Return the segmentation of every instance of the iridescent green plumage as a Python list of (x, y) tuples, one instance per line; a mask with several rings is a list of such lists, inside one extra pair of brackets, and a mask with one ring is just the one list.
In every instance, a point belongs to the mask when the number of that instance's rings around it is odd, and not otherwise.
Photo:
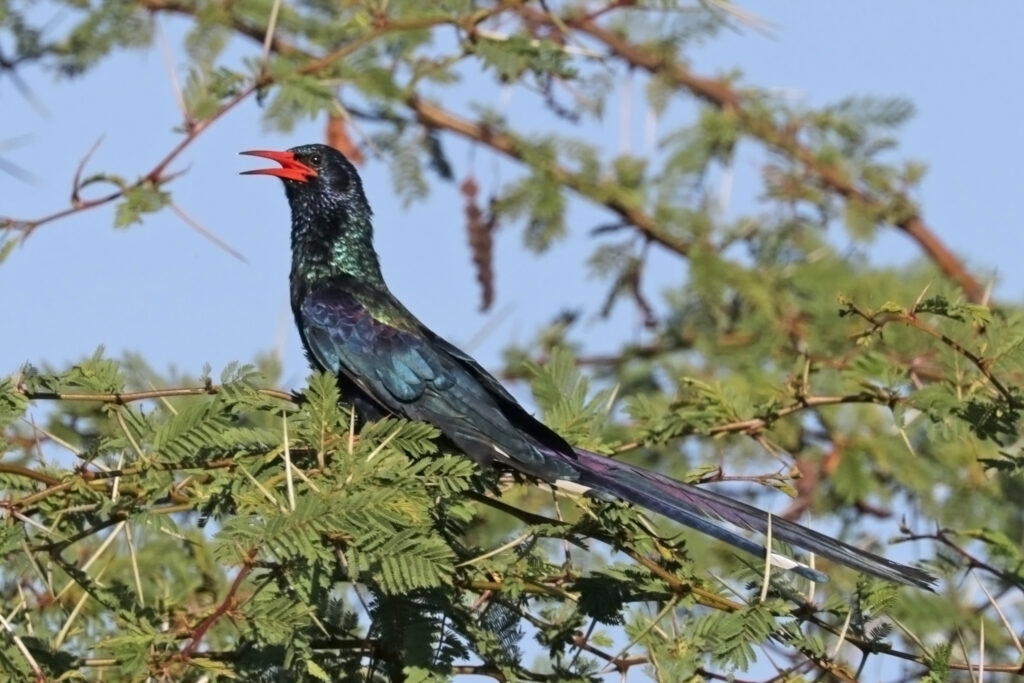
[[(331, 192), (308, 192), (305, 184), (285, 183), (286, 193), (293, 210), (292, 239), (292, 267), (290, 275), (293, 310), (297, 311), (304, 296), (309, 292), (341, 282), (378, 321), (404, 329), (414, 329), (415, 318), (391, 294), (384, 280), (373, 244), (372, 210), (366, 200), (359, 175), (347, 160), (342, 157), (333, 164), (324, 164), (318, 174), (318, 181), (333, 188)], [(322, 145), (309, 145), (288, 150), (299, 159), (325, 159), (325, 153)]]

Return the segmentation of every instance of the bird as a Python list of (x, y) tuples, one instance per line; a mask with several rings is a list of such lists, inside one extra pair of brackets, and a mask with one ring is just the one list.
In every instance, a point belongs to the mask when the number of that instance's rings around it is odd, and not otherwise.
[(374, 246), (372, 212), (357, 169), (340, 151), (323, 144), (306, 144), (283, 151), (251, 150), (240, 154), (270, 159), (280, 166), (243, 171), (242, 175), (268, 175), (282, 179), (291, 214), (290, 302), (302, 344), (311, 365), (336, 377), (343, 396), (364, 421), (396, 416), (433, 424), (450, 443), (480, 465), (509, 469), (556, 488), (605, 500), (621, 500), (652, 511), (810, 580), (824, 582), (830, 577), (805, 563), (770, 550), (733, 529), (759, 533), (846, 566), (889, 581), (931, 590), (936, 579), (924, 570), (892, 561), (715, 491), (573, 446), (526, 410), (499, 381), (468, 354), (429, 329), (394, 296), (386, 284)]

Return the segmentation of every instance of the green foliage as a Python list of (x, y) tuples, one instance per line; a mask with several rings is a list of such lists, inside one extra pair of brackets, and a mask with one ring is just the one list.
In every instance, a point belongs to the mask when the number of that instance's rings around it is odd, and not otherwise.
[(268, 104), (266, 110), (267, 118), (274, 121), (274, 126), (283, 132), (290, 132), (301, 118), (311, 118), (320, 113), (334, 102), (334, 96), (330, 88), (318, 79), (295, 73), (295, 64), (290, 60), (275, 60), (268, 69), (280, 79), (281, 86)]
[(0, 238), (0, 264), (2, 264), (10, 255), (18, 244), (17, 240), (5, 236)]
[(214, 114), (227, 99), (236, 95), (244, 81), (240, 74), (221, 67), (208, 67), (204, 62), (188, 73), (182, 93), (183, 103), (190, 116), (197, 120), (205, 119)]
[(57, 64), (60, 71), (66, 76), (78, 76), (94, 65), (116, 48), (141, 48), (149, 45), (152, 38), (152, 24), (148, 21), (145, 10), (134, 3), (123, 0), (96, 3), (94, 7), (78, 2), (64, 3), (82, 11), (72, 13), (75, 17), (70, 31), (50, 48), (58, 58)]
[(170, 202), (170, 195), (151, 184), (147, 183), (129, 188), (125, 190), (122, 201), (117, 205), (114, 224), (119, 228), (127, 227), (134, 223), (141, 223), (143, 214), (159, 211)]
[[(850, 571), (827, 565), (832, 582), (814, 592), (783, 572), (764, 577), (759, 561), (611, 501), (566, 498), (480, 470), (425, 425), (392, 418), (360, 423), (331, 377), (315, 373), (297, 396), (271, 388), (281, 369), (267, 359), (197, 376), (163, 376), (136, 357), (108, 358), (102, 350), (66, 368), (25, 367), (0, 380), (0, 584), (3, 608), (0, 680), (443, 681), (459, 671), (517, 680), (600, 681), (604, 670), (640, 668), (659, 682), (751, 677), (767, 663), (807, 679), (855, 677), (862, 657), (929, 681), (948, 680), (980, 651), (1007, 670), (1016, 667), (1022, 569), (1024, 314), (1014, 302), (992, 301), (945, 259), (895, 264), (871, 251), (873, 237), (892, 226), (919, 236), (921, 161), (894, 159), (897, 128), (913, 111), (906, 100), (859, 97), (810, 108), (740, 78), (697, 73), (686, 50), (729, 24), (718, 3), (281, 2), (267, 56), (261, 53), (274, 1), (158, 3), (59, 0), (21, 5), (0, 0), (0, 75), (17, 79), (28, 64), (64, 76), (82, 75), (119, 50), (148, 47), (168, 14), (182, 27), (182, 148), (254, 99), (269, 130), (288, 131), (307, 119), (345, 120), (347, 140), (389, 163), (401, 202), (423, 200), (435, 180), (479, 176), (490, 226), (519, 229), (531, 254), (574, 244), (565, 237), (590, 230), (589, 270), (605, 296), (599, 310), (569, 311), (508, 355), (507, 375), (528, 381), (543, 419), (574, 444), (634, 460), (676, 477), (717, 486), (774, 511), (800, 514), (822, 531), (905, 562), (921, 562), (944, 579), (936, 596), (859, 579)], [(116, 227), (131, 227), (172, 202), (168, 175), (100, 173), (81, 179), (70, 208), (84, 211), (77, 190), (100, 184), (113, 194)], [(628, 75), (659, 119), (659, 137), (649, 150), (619, 149), (576, 124), (618, 109)], [(724, 211), (718, 179), (737, 162), (739, 148), (761, 155), (761, 185)], [(606, 350), (588, 322), (629, 307), (645, 325), (628, 344)], [(31, 220), (0, 217), (0, 263), (37, 226)], [(515, 94), (516, 109), (480, 99), (473, 84), (481, 77)], [(991, 599), (962, 579), (965, 569), (998, 586)], [(597, 226), (581, 223), (581, 205), (598, 208)], [(650, 266), (677, 274), (652, 287)], [(513, 115), (525, 107), (544, 120), (540, 126)], [(464, 155), (452, 139), (470, 139), (474, 152)], [(150, 91), (125, 83), (125, 100)]]
[(716, 612), (694, 622), (691, 637), (698, 642), (707, 641), (706, 648), (710, 649), (713, 658), (728, 669), (741, 670), (748, 668), (755, 658), (755, 653), (751, 644), (765, 640), (776, 628), (776, 618), (786, 613), (781, 605), (768, 605), (758, 604), (730, 613)]
[[(545, 172), (537, 172), (508, 187), (496, 205), (496, 210), (501, 214), (512, 219), (525, 217), (527, 224), (524, 240), (527, 247), (537, 252), (545, 251), (556, 239), (564, 236), (565, 232), (564, 214), (565, 210), (565, 200), (562, 189)], [(551, 150), (539, 146), (530, 153), (540, 156), (548, 156), (552, 154)]]
[(546, 78), (553, 76), (570, 79), (576, 77), (576, 71), (572, 66), (565, 53), (550, 42), (534, 40), (524, 36), (514, 35), (505, 40), (480, 39), (473, 44), (473, 52), (482, 59), (485, 66), (495, 70), (499, 79), (503, 81), (518, 80), (526, 70)]

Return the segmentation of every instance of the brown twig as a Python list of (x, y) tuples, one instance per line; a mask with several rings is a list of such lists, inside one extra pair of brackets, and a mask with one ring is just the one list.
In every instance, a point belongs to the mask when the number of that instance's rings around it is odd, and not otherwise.
[[(313, 57), (297, 71), (309, 75), (324, 70), (386, 33), (454, 25), (471, 32), (478, 24), (513, 9), (530, 25), (552, 25), (559, 30), (575, 29), (604, 44), (612, 54), (634, 67), (664, 76), (709, 104), (733, 113), (747, 132), (771, 148), (799, 162), (820, 184), (847, 200), (852, 200), (869, 208), (881, 208), (883, 200), (857, 187), (838, 167), (820, 161), (789, 127), (779, 127), (745, 108), (744, 99), (729, 81), (698, 76), (676, 61), (639, 45), (597, 23), (593, 14), (561, 17), (535, 9), (518, 0), (504, 0), (491, 8), (478, 10), (468, 17), (445, 15), (421, 17), (402, 21), (383, 20), (363, 34), (323, 56)], [(689, 243), (664, 233), (653, 217), (609, 187), (593, 187), (593, 183), (556, 165), (547, 170), (555, 181), (606, 206), (652, 240), (684, 256), (690, 251)], [(459, 117), (413, 96), (406, 102), (421, 123), (471, 138), (511, 157), (522, 160), (526, 149), (522, 140)], [(916, 211), (909, 211), (893, 225), (910, 235), (948, 277), (956, 281), (971, 301), (982, 301), (985, 291), (947, 246), (931, 231)], [(273, 83), (273, 78), (266, 73), (204, 120), (189, 126), (186, 137), (134, 186), (147, 181), (159, 185), (168, 181), (163, 171), (205, 128), (254, 92)], [(122, 190), (34, 220), (0, 219), (0, 229), (20, 229), (25, 237), (42, 224), (116, 200), (124, 194)], [(265, 27), (251, 26), (235, 19), (233, 29), (283, 55), (307, 54), (275, 35), (269, 37)], [(166, 11), (195, 16), (196, 7), (176, 0), (142, 0), (139, 5), (153, 12)], [(889, 202), (913, 208), (913, 204), (905, 194), (893, 189)], [(629, 6), (630, 2), (612, 2), (602, 12)]]
[(34, 470), (24, 466), (11, 463), (0, 462), (0, 472), (34, 480), (52, 487), (60, 484), (62, 480), (60, 478)]
[(179, 176), (182, 172), (167, 173), (166, 169), (203, 131), (242, 101), (252, 95), (257, 90), (257, 84), (253, 84), (230, 99), (208, 117), (190, 126), (186, 134), (150, 171), (139, 178), (136, 182), (105, 195), (92, 199), (84, 200), (79, 197), (82, 169), (86, 161), (95, 149), (95, 144), (79, 164), (75, 175), (76, 185), (72, 193), (71, 205), (69, 207), (35, 219), (16, 219), (8, 217), (0, 217), (0, 230), (21, 230), (23, 242), (39, 227), (62, 218), (105, 205), (124, 196), (129, 190), (151, 184), (156, 187), (162, 186)]
[(1022, 401), (991, 371), (992, 361), (977, 354), (960, 343), (921, 320), (915, 310), (903, 312), (887, 311), (880, 313), (868, 312), (849, 300), (843, 300), (844, 309), (871, 324), (871, 328), (866, 334), (875, 334), (885, 326), (894, 322), (906, 325), (926, 334), (939, 341), (957, 354), (968, 360), (1000, 395), (1011, 405), (1018, 406)]
[[(522, 0), (503, 0), (490, 9), (476, 11), (466, 20), (450, 16), (422, 17), (404, 21), (386, 21), (324, 56), (315, 57), (275, 35), (270, 48), (281, 55), (307, 56), (311, 60), (297, 70), (300, 74), (314, 74), (331, 66), (386, 33), (430, 28), (451, 23), (470, 31), (479, 24), (511, 9), (522, 11)], [(556, 182), (606, 207), (653, 242), (681, 255), (687, 255), (691, 247), (688, 242), (663, 231), (655, 218), (626, 197), (619, 186), (611, 181), (594, 183), (558, 165), (547, 165), (544, 170)], [(498, 131), (486, 125), (468, 120), (413, 95), (406, 102), (419, 122), (426, 127), (443, 130), (471, 139), (522, 162), (529, 156), (529, 145), (512, 134)], [(163, 10), (194, 16), (196, 8), (176, 1), (160, 0), (144, 0), (144, 6), (154, 11)], [(265, 38), (265, 29), (234, 21), (233, 29), (261, 44)], [(269, 74), (259, 78), (259, 87), (265, 87), (273, 82)]]
[(76, 169), (72, 183), (72, 190), (70, 202), (73, 207), (81, 204), (80, 191), (82, 187), (82, 174), (87, 163), (102, 142), (104, 136), (101, 135), (95, 142), (81, 159)]
[(965, 347), (945, 334), (936, 330), (922, 321), (913, 313), (898, 316), (899, 321), (920, 331), (938, 340), (958, 354), (970, 361), (997, 391), (1012, 405), (1018, 404), (1020, 400), (991, 372), (991, 361), (980, 356)]
[[(160, 187), (180, 174), (166, 174), (167, 167), (209, 127), (241, 102), (275, 82), (270, 74), (262, 73), (205, 119), (187, 122), (185, 135), (149, 172), (144, 174), (134, 183), (109, 194), (89, 200), (79, 200), (67, 208), (35, 219), (18, 219), (0, 216), (0, 230), (21, 230), (23, 241), (39, 227), (59, 219), (113, 202), (124, 196), (127, 191), (148, 184)], [(520, 0), (504, 0), (490, 9), (476, 11), (467, 19), (449, 15), (430, 16), (400, 21), (385, 21), (362, 33), (358, 37), (323, 56), (311, 57), (308, 62), (297, 69), (298, 74), (313, 74), (331, 67), (361, 48), (388, 33), (417, 30), (453, 24), (468, 28), (520, 4)], [(274, 36), (268, 37), (266, 29), (254, 27), (236, 21), (232, 24), (234, 29), (281, 54), (295, 54), (301, 52)], [(141, 0), (140, 7), (152, 11), (167, 11), (195, 16), (198, 11), (196, 6), (175, 1)], [(80, 178), (82, 161), (75, 176)]]
[(979, 569), (989, 573), (1010, 585), (1022, 586), (1021, 577), (1019, 573), (1002, 570), (982, 560), (949, 538), (947, 530), (940, 529), (933, 533), (921, 534), (909, 534), (901, 538), (898, 542), (911, 542), (925, 540), (938, 542), (956, 553), (966, 561), (968, 570), (973, 569)]
[[(971, 302), (982, 302), (986, 290), (967, 270), (963, 263), (925, 223), (911, 199), (903, 192), (891, 189), (886, 200), (859, 188), (852, 179), (837, 166), (818, 160), (813, 150), (800, 142), (795, 131), (786, 126), (777, 126), (767, 118), (747, 108), (743, 97), (728, 80), (703, 77), (695, 74), (676, 60), (653, 51), (615, 31), (605, 28), (586, 15), (565, 15), (558, 20), (565, 25), (582, 32), (603, 44), (612, 54), (630, 65), (671, 80), (674, 84), (687, 90), (700, 99), (735, 116), (740, 127), (767, 146), (796, 161), (821, 185), (845, 199), (871, 209), (881, 209), (886, 203), (908, 207), (904, 216), (896, 219), (893, 224), (912, 238), (947, 277), (956, 282)], [(520, 11), (524, 18), (534, 23), (553, 23), (551, 15), (524, 5)]]
[(626, 657), (624, 656), (616, 657), (589, 643), (587, 639), (581, 633), (573, 637), (573, 644), (582, 651), (585, 651), (595, 655), (617, 671), (622, 674), (628, 671), (631, 667), (646, 664), (650, 661), (648, 657)]
[[(544, 171), (553, 181), (605, 206), (652, 241), (680, 255), (688, 255), (692, 246), (689, 242), (664, 232), (654, 217), (626, 198), (622, 188), (612, 181), (590, 181), (556, 164), (545, 164)], [(420, 123), (429, 127), (445, 130), (485, 145), (516, 160), (525, 161), (530, 155), (529, 144), (512, 134), (496, 130), (492, 127), (463, 118), (416, 96), (411, 96), (406, 102)]]
[[(221, 391), (221, 387), (211, 383), (200, 387), (179, 387), (130, 392), (115, 392), (111, 393), (89, 392), (64, 392), (34, 391), (21, 387), (16, 387), (16, 392), (31, 400), (82, 401), (121, 405), (143, 400), (184, 396), (215, 395)], [(295, 402), (295, 396), (289, 392), (277, 389), (263, 389), (255, 390), (263, 395), (290, 402)]]
[(205, 635), (220, 618), (237, 606), (236, 596), (244, 580), (253, 570), (258, 553), (257, 549), (253, 548), (245, 554), (242, 565), (222, 601), (211, 614), (206, 617), (194, 630), (188, 644), (183, 648), (182, 653), (186, 658), (191, 657), (196, 651)]
[[(829, 396), (805, 396), (791, 404), (774, 410), (769, 415), (730, 422), (712, 426), (701, 432), (711, 436), (718, 436), (737, 433), (755, 436), (780, 419), (802, 411), (819, 407), (847, 404), (871, 404), (892, 407), (902, 402), (903, 398), (896, 394), (861, 392), (856, 394)], [(644, 441), (633, 441), (623, 444), (614, 450), (616, 454), (643, 447)]]

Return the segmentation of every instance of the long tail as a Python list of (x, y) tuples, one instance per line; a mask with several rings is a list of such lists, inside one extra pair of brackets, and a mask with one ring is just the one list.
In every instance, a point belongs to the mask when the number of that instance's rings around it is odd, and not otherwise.
[(764, 534), (770, 533), (773, 538), (855, 569), (887, 580), (921, 587), (930, 590), (936, 579), (921, 569), (900, 564), (848, 544), (702, 487), (689, 484), (581, 449), (575, 449), (580, 478), (578, 483), (648, 509), (757, 556), (768, 557), (770, 562), (814, 581), (828, 581), (826, 575), (804, 564), (775, 553), (768, 554), (764, 547), (721, 526), (718, 522), (725, 522), (744, 529)]

